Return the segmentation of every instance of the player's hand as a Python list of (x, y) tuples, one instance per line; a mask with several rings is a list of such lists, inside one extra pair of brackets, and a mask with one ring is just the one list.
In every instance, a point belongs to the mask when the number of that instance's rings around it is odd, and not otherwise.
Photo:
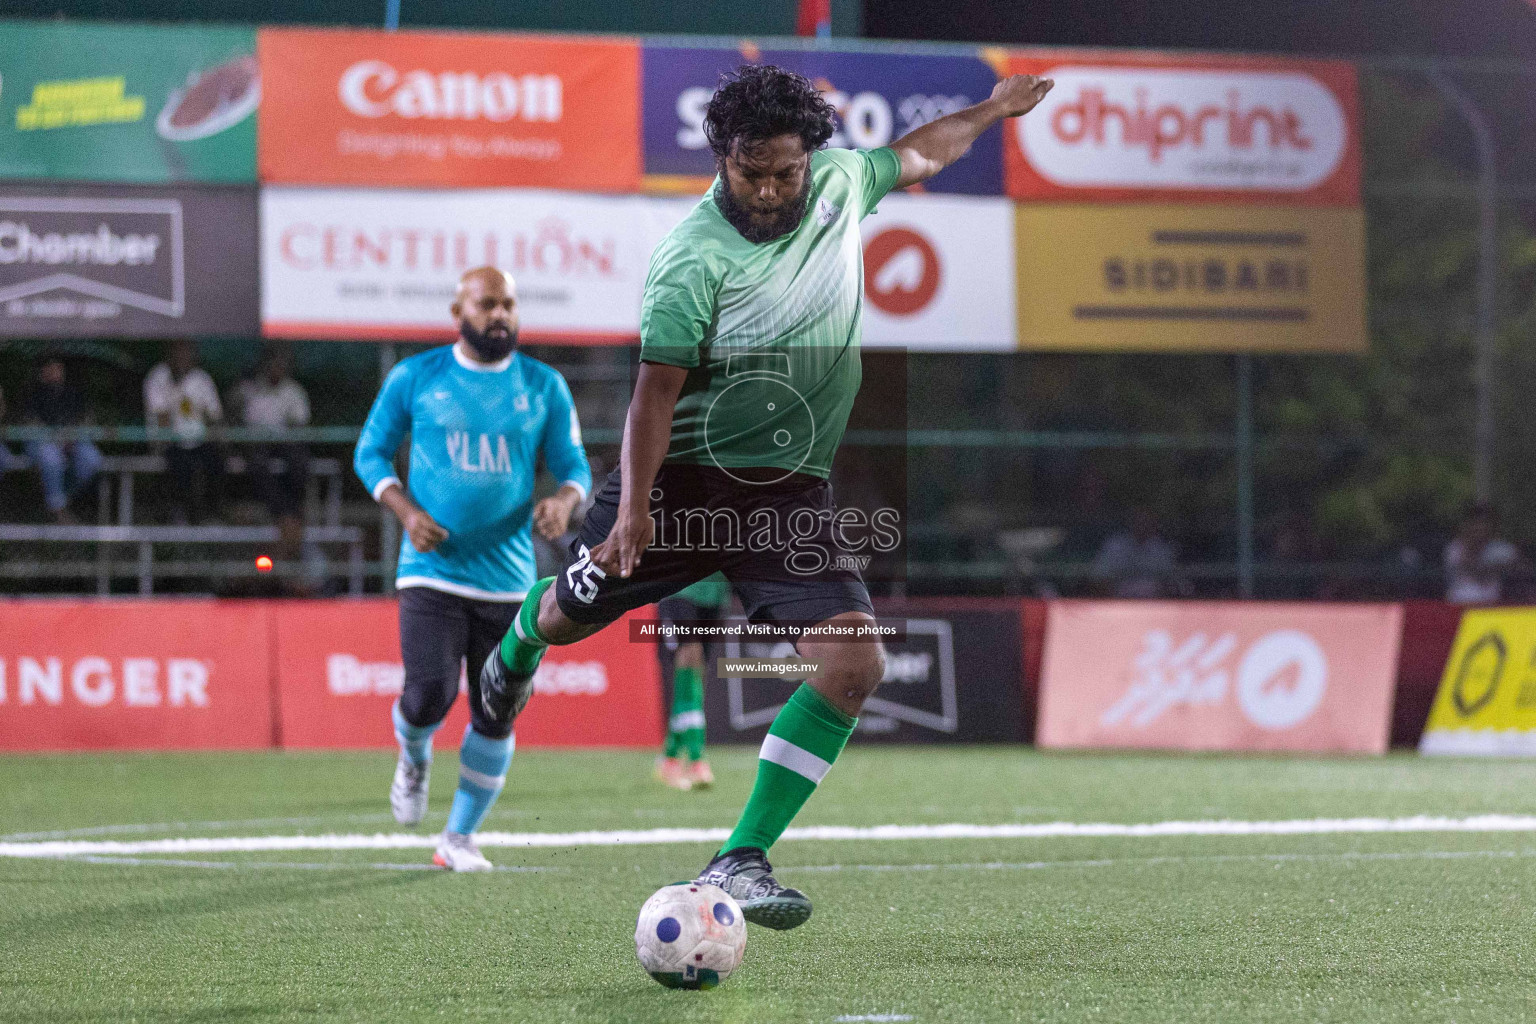
[(990, 97), (1003, 107), (1003, 117), (1015, 117), (1024, 115), (1037, 106), (1054, 85), (1054, 80), (1031, 75), (1021, 74), (1008, 77), (996, 83)]
[(555, 541), (569, 529), (569, 523), (576, 501), (557, 494), (539, 501), (533, 511), (533, 524), (538, 533), (547, 540)]
[(621, 511), (607, 538), (591, 552), (592, 562), (605, 573), (629, 577), (640, 562), (642, 553), (654, 540), (654, 523), (648, 514), (642, 511)]
[(431, 552), (449, 537), (449, 533), (428, 514), (423, 510), (417, 509), (406, 517), (403, 524), (413, 546), (418, 552), (425, 553)]

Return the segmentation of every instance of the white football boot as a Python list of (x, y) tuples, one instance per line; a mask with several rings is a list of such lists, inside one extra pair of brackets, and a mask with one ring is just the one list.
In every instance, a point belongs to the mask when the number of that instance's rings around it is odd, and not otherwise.
[(390, 791), (390, 803), (394, 818), (400, 825), (413, 826), (422, 822), (427, 810), (430, 762), (418, 765), (402, 753), (399, 758)]
[(456, 872), (484, 872), (494, 870), (493, 866), (480, 852), (471, 835), (445, 831), (440, 838), (433, 860), (436, 866)]

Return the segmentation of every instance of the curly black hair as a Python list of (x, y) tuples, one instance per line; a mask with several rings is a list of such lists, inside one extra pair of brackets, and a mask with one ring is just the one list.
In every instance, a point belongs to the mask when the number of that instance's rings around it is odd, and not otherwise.
[(830, 138), (834, 129), (834, 110), (806, 77), (776, 66), (747, 64), (721, 76), (721, 83), (707, 107), (703, 128), (717, 160), (723, 161), (736, 144), (749, 150), (773, 137), (790, 134), (798, 135), (808, 152), (821, 148)]

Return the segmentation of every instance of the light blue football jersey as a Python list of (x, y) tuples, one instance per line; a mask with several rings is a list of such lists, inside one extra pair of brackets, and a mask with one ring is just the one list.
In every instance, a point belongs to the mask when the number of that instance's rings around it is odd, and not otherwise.
[(421, 553), (402, 535), (397, 587), (423, 586), (481, 600), (519, 601), (536, 580), (531, 524), (535, 475), (541, 453), (554, 478), (588, 493), (592, 480), (569, 387), (556, 370), (519, 352), (493, 365), (477, 364), (447, 345), (403, 360), (389, 373), (367, 419), (355, 452), (354, 470), (377, 500), (389, 483), (399, 483), (392, 462), (406, 431), (411, 433), (408, 494), (450, 534), (433, 552)]

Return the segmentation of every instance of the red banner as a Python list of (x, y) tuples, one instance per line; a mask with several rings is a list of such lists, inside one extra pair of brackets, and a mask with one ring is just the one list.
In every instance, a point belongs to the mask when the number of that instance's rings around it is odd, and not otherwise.
[[(396, 601), (382, 600), (290, 602), (273, 605), (281, 746), (287, 748), (366, 748), (394, 746), (390, 708), (403, 686)], [(634, 746), (658, 744), (663, 734), (659, 671), (653, 652), (628, 643), (628, 624), (621, 622), (578, 644), (548, 650), (535, 678), (535, 694), (516, 724), (518, 743), (525, 746)], [(468, 721), (467, 702), (458, 699), (434, 742), (439, 749), (456, 749)]]
[(260, 29), (258, 39), (263, 95), (259, 110), (258, 163), (261, 180), (271, 183), (403, 186), (534, 186), (580, 191), (638, 191), (641, 170), (639, 104), (640, 49), (637, 41), (437, 32), (286, 29)]
[(1385, 753), (1402, 619), (1401, 605), (1344, 605), (1214, 602), (1058, 601), (1049, 604), (1037, 743), (1043, 747), (1101, 747), (1255, 751), (1262, 750)]
[(1025, 200), (1055, 200), (1264, 203), (1359, 206), (1361, 159), (1356, 73), (1348, 62), (1139, 53), (1008, 52), (996, 61), (1001, 72), (1037, 74), (1055, 79), (1055, 87), (1035, 111), (1005, 124), (1005, 178), (1008, 195)]
[(273, 741), (267, 605), (256, 603), (203, 601), (120, 602), (0, 601), (0, 750), (167, 749), (232, 749), (268, 747)]

